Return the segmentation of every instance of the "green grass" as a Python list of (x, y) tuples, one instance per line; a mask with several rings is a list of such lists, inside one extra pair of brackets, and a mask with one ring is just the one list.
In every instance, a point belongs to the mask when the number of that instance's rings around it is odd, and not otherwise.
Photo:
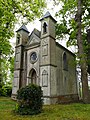
[(56, 105), (48, 105), (43, 107), (43, 109), (42, 113), (38, 114), (39, 115), (29, 116), (21, 116), (14, 113), (13, 111), (15, 108), (15, 106), (16, 102), (12, 101), (10, 98), (0, 97), (0, 120), (90, 120), (90, 104), (86, 104), (76, 103), (61, 105), (62, 104)]

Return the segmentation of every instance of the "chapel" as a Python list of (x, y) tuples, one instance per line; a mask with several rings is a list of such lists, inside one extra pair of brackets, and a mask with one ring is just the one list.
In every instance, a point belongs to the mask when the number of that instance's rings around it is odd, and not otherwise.
[(14, 75), (13, 85), (12, 92), (12, 99), (16, 99), (17, 94), (17, 90), (18, 90), (22, 87), (24, 87), (30, 83), (40, 85), (43, 91), (43, 94), (44, 104), (54, 104), (68, 102), (73, 102), (78, 100), (77, 80), (76, 73), (75, 59), (75, 55), (70, 51), (57, 42), (56, 43), (55, 33), (55, 29), (56, 21), (51, 15), (49, 12), (45, 12), (47, 13), (40, 19), (41, 25), (41, 31), (39, 31), (36, 29), (33, 30), (31, 34), (29, 32), (25, 25), (23, 25), (15, 32), (17, 33), (16, 37), (15, 56)]

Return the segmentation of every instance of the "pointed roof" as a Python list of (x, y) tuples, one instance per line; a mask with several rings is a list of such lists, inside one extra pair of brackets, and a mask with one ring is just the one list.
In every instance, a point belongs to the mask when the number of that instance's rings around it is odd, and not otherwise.
[(49, 17), (55, 22), (57, 22), (51, 15), (49, 11), (47, 11), (45, 15), (40, 19), (40, 21), (44, 19), (45, 18)]
[(15, 32), (21, 31), (19, 30), (23, 30), (29, 33), (29, 32), (26, 26), (24, 24)]
[(33, 33), (40, 38), (41, 32), (35, 28), (34, 29), (30, 35), (29, 38)]
[(29, 38), (29, 42), (28, 40), (27, 46), (28, 46), (32, 45), (33, 47), (33, 45), (40, 44), (40, 40), (41, 32), (36, 29), (35, 27), (34, 29), (30, 35)]

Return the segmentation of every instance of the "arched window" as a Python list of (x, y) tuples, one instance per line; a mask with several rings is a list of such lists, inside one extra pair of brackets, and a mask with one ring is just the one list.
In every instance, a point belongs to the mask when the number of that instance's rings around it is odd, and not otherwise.
[(46, 22), (44, 22), (43, 27), (43, 33), (47, 33), (47, 26)]
[(32, 68), (29, 73), (29, 83), (36, 84), (37, 83), (36, 79), (37, 81), (37, 75), (35, 69)]
[(42, 85), (43, 87), (47, 87), (48, 85), (48, 74), (46, 70), (45, 69), (42, 73)]
[(63, 70), (68, 70), (68, 65), (66, 52), (64, 52), (63, 55)]
[(20, 34), (17, 34), (17, 44), (20, 44)]

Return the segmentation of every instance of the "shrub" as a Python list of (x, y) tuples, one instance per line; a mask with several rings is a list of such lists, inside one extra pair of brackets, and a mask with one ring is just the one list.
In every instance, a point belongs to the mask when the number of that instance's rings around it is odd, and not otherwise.
[(6, 92), (6, 96), (7, 96), (11, 97), (12, 89), (12, 87), (10, 86), (5, 86)]
[(42, 92), (41, 87), (33, 84), (31, 84), (27, 86), (18, 90), (17, 95), (17, 100), (18, 102), (16, 108), (16, 112), (22, 115), (31, 115), (40, 113), (42, 109), (43, 102), (42, 95), (43, 95)]
[(4, 85), (2, 88), (2, 96), (7, 96), (7, 91)]
[(10, 97), (12, 92), (12, 88), (13, 87), (9, 86), (4, 85), (4, 87), (3, 85), (1, 89), (0, 87), (0, 96), (9, 96)]

